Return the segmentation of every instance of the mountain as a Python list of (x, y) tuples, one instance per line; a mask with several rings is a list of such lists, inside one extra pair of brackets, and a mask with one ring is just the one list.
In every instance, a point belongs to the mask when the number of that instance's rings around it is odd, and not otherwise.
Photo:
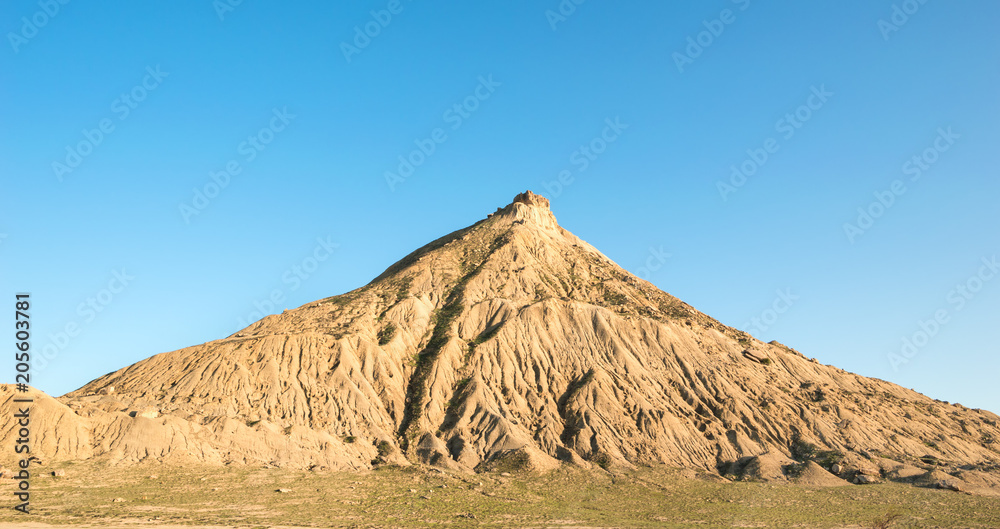
[[(45, 459), (102, 458), (114, 463), (190, 461), (347, 469), (417, 462), (462, 470), (520, 468), (544, 470), (564, 463), (612, 469), (659, 463), (714, 472), (784, 479), (800, 471), (835, 473), (848, 479), (945, 468), (996, 487), (1000, 417), (990, 412), (936, 401), (910, 390), (823, 364), (777, 342), (765, 343), (721, 323), (627, 272), (586, 242), (559, 226), (545, 198), (527, 191), (481, 221), (436, 240), (403, 258), (364, 287), (264, 318), (227, 338), (151, 357), (97, 379), (59, 399), (36, 395), (47, 421), (36, 442)], [(10, 411), (12, 390), (3, 388), (4, 413)], [(13, 443), (14, 430), (6, 430), (2, 442)]]

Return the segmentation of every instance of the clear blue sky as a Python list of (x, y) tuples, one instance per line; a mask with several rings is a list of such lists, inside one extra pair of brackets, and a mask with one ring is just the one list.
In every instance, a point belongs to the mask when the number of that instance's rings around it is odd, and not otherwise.
[[(888, 0), (831, 2), (632, 2), (586, 1), (562, 18), (559, 1), (451, 3), (447, 8), (428, 2), (244, 2), (227, 11), (205, 2), (4, 2), (0, 8), (4, 45), (0, 52), (0, 202), (0, 292), (31, 291), (34, 350), (59, 351), (33, 382), (56, 395), (144, 357), (229, 335), (278, 289), (278, 311), (359, 287), (411, 250), (441, 235), (474, 222), (528, 188), (548, 195), (560, 223), (621, 264), (723, 322), (787, 344), (822, 362), (898, 383), (940, 399), (998, 411), (1000, 281), (976, 279), (982, 261), (1000, 253), (997, 158), (1000, 141), (1000, 4), (985, 1), (915, 3)], [(939, 310), (946, 322), (896, 370), (888, 359)], [(861, 233), (844, 227), (877, 200), (892, 201)], [(433, 149), (403, 181), (385, 178), (418, 148)], [(732, 177), (733, 166), (750, 168), (750, 177)], [(780, 289), (796, 297), (789, 308), (776, 292)], [(210, 173), (228, 184), (216, 195)], [(209, 201), (195, 201), (195, 189), (214, 195)], [(0, 369), (12, 381), (13, 363)]]

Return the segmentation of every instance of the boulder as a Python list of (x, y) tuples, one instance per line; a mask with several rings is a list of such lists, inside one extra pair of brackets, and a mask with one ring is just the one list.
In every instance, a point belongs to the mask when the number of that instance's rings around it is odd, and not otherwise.
[(877, 476), (881, 475), (879, 466), (874, 462), (857, 453), (847, 452), (840, 464), (842, 468), (840, 474), (846, 477), (859, 474), (871, 476)]
[(927, 472), (926, 471), (917, 467), (903, 463), (894, 466), (886, 472), (886, 477), (892, 481), (911, 482)]
[(160, 416), (159, 410), (154, 407), (144, 407), (146, 408), (131, 410), (128, 414), (129, 416), (135, 418), (140, 418), (138, 417), (154, 419)]
[(965, 492), (965, 489), (955, 480), (940, 480), (933, 483), (933, 487), (938, 489), (949, 490), (956, 492)]
[(748, 350), (742, 351), (742, 355), (749, 360), (759, 363), (764, 363), (764, 359)]
[(854, 483), (860, 485), (877, 484), (882, 482), (876, 477), (864, 474), (857, 474), (854, 479)]

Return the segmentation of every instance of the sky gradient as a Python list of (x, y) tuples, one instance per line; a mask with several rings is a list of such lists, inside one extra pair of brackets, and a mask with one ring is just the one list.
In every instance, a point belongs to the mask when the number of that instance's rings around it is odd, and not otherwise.
[(61, 2), (7, 1), (0, 8), (6, 47), (0, 51), (0, 264), (2, 293), (31, 292), (34, 351), (53, 357), (36, 363), (34, 385), (56, 396), (153, 354), (225, 337), (261, 316), (360, 287), (410, 251), (440, 236), (473, 223), (527, 188), (547, 196), (560, 223), (624, 267), (726, 324), (787, 344), (822, 362), (903, 385), (939, 399), (1000, 412), (998, 323), (1000, 292), (993, 259), (1000, 252), (997, 159), (1000, 142), (1000, 5), (990, 1), (701, 2), (481, 2), (444, 7), (409, 0), (350, 2)]

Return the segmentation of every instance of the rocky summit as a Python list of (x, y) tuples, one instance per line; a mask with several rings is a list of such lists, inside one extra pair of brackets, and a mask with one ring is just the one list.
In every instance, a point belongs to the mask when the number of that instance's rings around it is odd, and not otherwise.
[[(58, 399), (35, 392), (34, 454), (46, 460), (105, 460), (112, 464), (191, 462), (348, 470), (419, 463), (463, 471), (547, 470), (564, 463), (599, 471), (661, 463), (725, 476), (775, 480), (807, 479), (818, 484), (874, 483), (891, 478), (965, 490), (1000, 491), (1000, 416), (938, 401), (885, 381), (863, 377), (821, 363), (777, 342), (765, 343), (717, 321), (633, 275), (558, 224), (545, 198), (527, 191), (481, 221), (436, 240), (411, 253), (361, 288), (267, 317), (226, 338), (151, 357), (95, 380)], [(5, 415), (14, 414), (11, 387), (2, 389)], [(8, 428), (2, 442), (12, 447), (17, 432)]]

